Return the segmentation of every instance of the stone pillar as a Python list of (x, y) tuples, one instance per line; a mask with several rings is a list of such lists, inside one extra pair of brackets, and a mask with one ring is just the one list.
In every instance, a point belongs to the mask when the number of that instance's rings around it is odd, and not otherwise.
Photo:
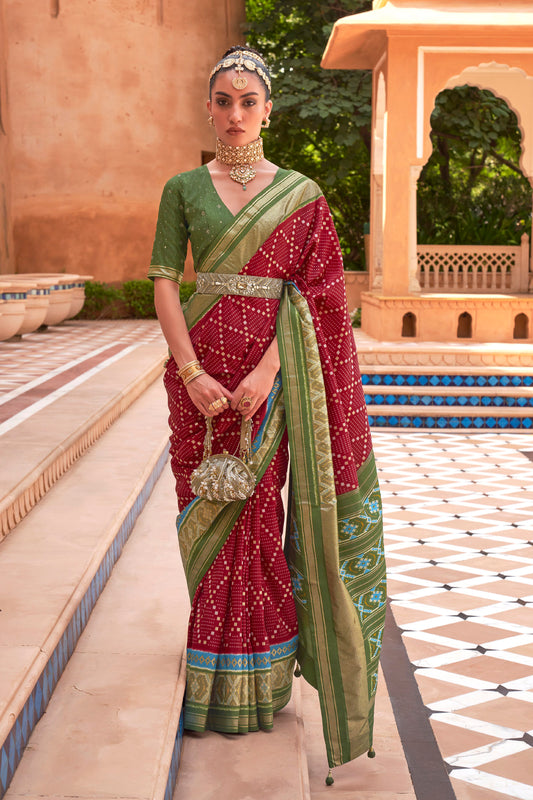
[(7, 99), (7, 63), (6, 50), (7, 40), (4, 21), (4, 0), (0, 0), (0, 274), (14, 271), (13, 239), (11, 205), (11, 161)]
[(409, 251), (409, 272), (408, 285), (410, 293), (416, 293), (421, 291), (418, 275), (417, 248), (417, 189), (418, 179), (422, 169), (422, 165), (416, 165), (410, 167), (410, 185), (409, 189), (410, 193), (409, 214), (409, 239), (408, 243)]
[[(383, 220), (383, 286), (382, 291), (385, 296), (406, 296), (410, 291), (410, 283), (413, 284), (410, 274), (412, 239), (410, 208), (413, 201), (413, 183), (410, 166), (416, 158), (416, 137), (415, 126), (405, 122), (416, 118), (416, 49), (410, 40), (398, 37), (389, 39), (387, 69), (387, 120), (384, 143)], [(416, 203), (416, 181), (414, 202)]]

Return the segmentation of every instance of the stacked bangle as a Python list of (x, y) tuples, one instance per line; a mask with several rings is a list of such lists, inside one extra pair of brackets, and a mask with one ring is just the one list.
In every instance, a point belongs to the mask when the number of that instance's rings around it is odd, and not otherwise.
[(177, 372), (178, 376), (182, 379), (184, 386), (185, 386), (201, 374), (205, 374), (205, 370), (201, 366), (199, 361), (195, 359), (183, 365)]

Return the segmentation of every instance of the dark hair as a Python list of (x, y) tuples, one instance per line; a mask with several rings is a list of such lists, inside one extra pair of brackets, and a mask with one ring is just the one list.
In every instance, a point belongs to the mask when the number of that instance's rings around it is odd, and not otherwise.
[[(229, 48), (222, 56), (217, 63), (217, 65), (226, 58), (242, 51), (255, 55), (258, 58), (251, 58), (267, 75), (270, 80), (270, 71), (264, 60), (262, 54), (257, 50), (255, 48), (244, 45), (237, 45)], [(234, 67), (232, 66), (226, 68), (222, 67), (216, 72), (212, 74), (209, 83), (209, 94), (211, 95), (213, 84), (219, 72), (224, 71), (228, 71)], [(267, 102), (270, 98), (270, 91), (268, 86), (258, 72), (258, 76), (261, 80), (264, 86)]]

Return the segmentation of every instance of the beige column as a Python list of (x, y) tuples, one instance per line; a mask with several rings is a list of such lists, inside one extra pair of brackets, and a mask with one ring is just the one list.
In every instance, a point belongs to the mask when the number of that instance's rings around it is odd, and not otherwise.
[(4, 0), (0, 0), (0, 274), (14, 271), (13, 237), (11, 207), (11, 161), (7, 99), (7, 65), (6, 50), (7, 40), (4, 21)]
[[(406, 125), (406, 120), (412, 121), (416, 119), (416, 46), (408, 39), (389, 39), (387, 76), (387, 117), (384, 166), (383, 205), (384, 210), (383, 227), (383, 294), (389, 296), (399, 296), (408, 294), (413, 281), (410, 276), (411, 251), (413, 247), (411, 226), (412, 184), (410, 165), (416, 157), (415, 142), (415, 125), (411, 122)], [(415, 179), (415, 204), (416, 200), (416, 183)]]

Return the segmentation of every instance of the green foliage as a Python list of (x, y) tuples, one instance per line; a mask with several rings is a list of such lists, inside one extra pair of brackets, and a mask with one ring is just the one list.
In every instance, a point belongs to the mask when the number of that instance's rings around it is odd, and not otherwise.
[(521, 235), (531, 232), (531, 186), (520, 171), (521, 135), (515, 114), (504, 101), (496, 97), (489, 91), (470, 86), (463, 86), (439, 93), (431, 119), (433, 152), (421, 174), (418, 185), (418, 242), (423, 243), (448, 244), (519, 244)]
[(123, 284), (122, 291), (124, 298), (131, 316), (135, 318), (152, 318), (156, 317), (156, 313), (154, 303), (154, 286), (152, 280), (147, 279), (145, 280), (138, 280), (128, 281)]
[(350, 312), (350, 316), (351, 322), (353, 328), (361, 328), (361, 308), (357, 308)]
[[(128, 281), (119, 287), (96, 281), (86, 281), (85, 286), (85, 304), (75, 319), (111, 319), (134, 318), (140, 319), (156, 317), (154, 298), (153, 282), (147, 279)], [(182, 304), (188, 299), (195, 290), (196, 282), (183, 282), (180, 286), (180, 300)]]
[(87, 281), (85, 284), (85, 300), (83, 308), (76, 317), (76, 319), (113, 319), (124, 318), (125, 314), (124, 299), (121, 290), (106, 283), (95, 281)]
[(273, 98), (272, 127), (264, 134), (267, 156), (281, 166), (297, 170), (316, 180), (323, 190), (330, 205), (343, 250), (346, 269), (364, 269), (364, 250), (363, 227), (369, 216), (369, 181), (371, 128), (371, 75), (365, 71), (324, 70), (319, 65), (334, 22), (342, 16), (372, 9), (370, 0), (246, 0), (248, 25), (247, 42), (261, 51), (271, 67), (273, 82)]

